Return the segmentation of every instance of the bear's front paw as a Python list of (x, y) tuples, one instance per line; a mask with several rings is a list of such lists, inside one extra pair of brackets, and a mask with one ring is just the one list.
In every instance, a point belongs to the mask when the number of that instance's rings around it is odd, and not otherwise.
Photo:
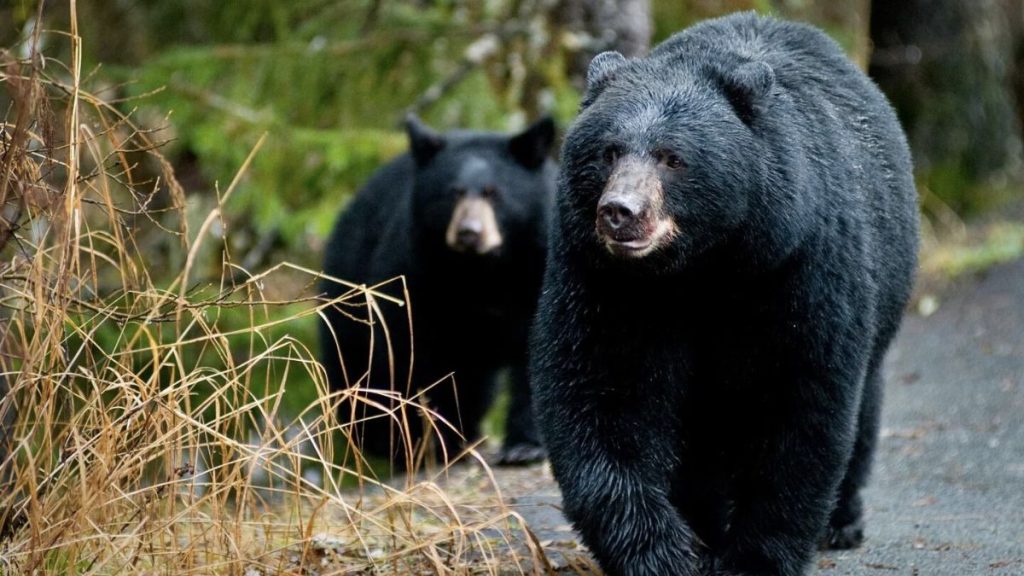
[(543, 461), (548, 456), (543, 446), (531, 443), (521, 443), (510, 446), (504, 446), (498, 456), (495, 464), (503, 466), (523, 466)]
[(825, 535), (819, 547), (824, 550), (846, 550), (859, 547), (864, 542), (864, 526), (863, 521), (858, 520), (840, 527), (830, 525), (827, 530)]

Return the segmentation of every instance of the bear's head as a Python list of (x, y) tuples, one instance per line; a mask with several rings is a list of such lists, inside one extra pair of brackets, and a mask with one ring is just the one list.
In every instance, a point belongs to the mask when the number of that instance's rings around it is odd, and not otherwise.
[(406, 124), (415, 171), (413, 187), (413, 223), (418, 240), (429, 247), (450, 253), (472, 256), (497, 256), (521, 236), (536, 236), (545, 223), (545, 212), (554, 191), (554, 166), (549, 157), (555, 133), (554, 123), (550, 117), (542, 118), (520, 133), (513, 135), (494, 133), (459, 131), (441, 134), (428, 127), (413, 115), (408, 115)]
[[(748, 60), (712, 65), (697, 58), (681, 58), (675, 55), (628, 60), (614, 51), (597, 55), (590, 65), (581, 113), (565, 137), (557, 212), (562, 237), (587, 251), (598, 265), (623, 266), (647, 270), (671, 271), (747, 242), (776, 242), (757, 231), (775, 224), (762, 221), (764, 212), (785, 210), (785, 203), (769, 199), (783, 183), (772, 183), (779, 171), (774, 168), (773, 119), (778, 94), (773, 69), (762, 62)], [(756, 251), (769, 247), (743, 246)]]

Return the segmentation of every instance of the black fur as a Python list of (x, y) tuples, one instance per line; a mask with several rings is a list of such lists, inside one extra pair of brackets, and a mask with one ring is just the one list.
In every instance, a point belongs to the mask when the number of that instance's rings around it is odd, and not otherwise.
[[(532, 345), (531, 374), (536, 414), (568, 515), (604, 569), (612, 575), (802, 575), (819, 543), (852, 546), (862, 537), (860, 490), (868, 475), (877, 433), (882, 390), (881, 365), (910, 293), (916, 261), (918, 215), (908, 147), (893, 111), (880, 91), (846, 59), (838, 46), (815, 28), (745, 13), (704, 22), (670, 38), (645, 58), (621, 62), (604, 57), (582, 112), (566, 136), (547, 265)], [(613, 258), (595, 233), (595, 208), (616, 158), (671, 150), (686, 163), (682, 170), (660, 174), (667, 211), (679, 230), (672, 241), (643, 259)]]
[[(354, 384), (382, 391), (393, 387), (408, 396), (439, 382), (427, 392), (430, 407), (472, 441), (480, 436), (480, 420), (490, 406), (499, 370), (508, 367), (512, 396), (502, 462), (521, 463), (544, 457), (531, 415), (526, 368), (526, 345), (543, 269), (548, 214), (555, 185), (556, 166), (548, 157), (554, 137), (554, 124), (545, 118), (518, 135), (474, 132), (436, 133), (411, 116), (407, 121), (412, 150), (379, 169), (341, 215), (327, 244), (324, 269), (328, 275), (369, 285), (404, 275), (409, 289), (414, 329), (414, 373), (410, 380), (407, 310), (383, 301), (379, 302), (388, 332), (378, 322), (372, 330), (375, 345), (369, 365), (371, 329), (335, 308), (328, 309), (321, 325), (321, 355), (332, 389), (339, 390)], [(482, 194), (486, 187), (505, 241), (495, 254), (460, 254), (445, 244), (445, 233), (459, 194)], [(411, 452), (389, 418), (362, 403), (344, 403), (340, 411), (342, 419), (369, 417), (357, 434), (362, 449), (379, 456), (393, 457), (400, 468), (410, 463), (402, 456)], [(449, 458), (455, 455), (464, 443), (442, 423), (444, 447)], [(419, 414), (410, 414), (412, 439), (417, 444), (423, 436)], [(346, 290), (331, 281), (321, 287), (328, 298), (338, 297)], [(379, 395), (367, 396), (391, 409), (395, 405)], [(401, 299), (399, 283), (384, 291)], [(354, 308), (345, 312), (366, 319), (366, 310)], [(395, 356), (389, 360), (385, 342), (388, 337)], [(466, 162), (477, 167), (466, 177)], [(339, 345), (345, 366), (339, 362)], [(360, 380), (369, 369), (368, 380)]]

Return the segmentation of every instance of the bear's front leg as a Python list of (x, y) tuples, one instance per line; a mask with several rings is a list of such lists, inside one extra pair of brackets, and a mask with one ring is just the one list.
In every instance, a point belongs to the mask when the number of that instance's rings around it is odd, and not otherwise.
[(524, 353), (522, 362), (511, 366), (509, 370), (509, 389), (510, 399), (506, 421), (505, 437), (502, 449), (498, 459), (498, 464), (507, 466), (526, 465), (544, 460), (546, 453), (537, 431), (533, 415), (531, 393), (527, 372)]
[(794, 385), (781, 392), (766, 427), (768, 433), (762, 437), (763, 447), (752, 461), (736, 463), (742, 473), (735, 494), (735, 509), (731, 520), (724, 550), (718, 552), (718, 576), (800, 576), (811, 560), (830, 516), (837, 488), (842, 478), (851, 453), (855, 431), (856, 396), (860, 390), (854, 376), (843, 381), (796, 379)]
[(579, 386), (561, 388), (551, 395), (542, 390), (537, 405), (538, 420), (542, 425), (553, 472), (562, 491), (564, 511), (604, 570), (611, 576), (703, 576), (709, 572), (705, 562), (706, 551), (676, 507), (669, 500), (672, 473), (680, 464), (679, 451), (668, 410), (653, 403), (636, 406), (627, 399), (592, 403), (578, 396), (556, 400), (553, 396), (572, 396), (573, 391), (599, 385), (587, 382)]
[[(688, 351), (681, 345), (674, 322), (652, 322), (663, 317), (645, 313), (637, 304), (645, 301), (662, 302), (656, 298), (616, 300), (588, 292), (557, 261), (557, 251), (549, 263), (547, 283), (553, 287), (542, 294), (532, 348), (530, 372), (536, 422), (547, 449), (552, 471), (563, 495), (563, 511), (608, 576), (705, 576), (710, 574), (709, 551), (671, 499), (681, 470), (694, 464), (684, 453), (682, 410), (692, 370)], [(589, 285), (616, 292), (618, 286), (594, 282)]]
[(591, 452), (577, 447), (571, 462), (552, 456), (555, 474), (562, 489), (564, 512), (572, 521), (590, 551), (610, 576), (659, 576), (663, 575), (700, 576), (707, 574), (704, 551), (690, 528), (667, 498), (668, 487), (662, 471), (648, 469), (639, 462), (657, 460), (651, 455), (638, 455), (638, 462), (630, 463), (610, 459), (604, 454)]

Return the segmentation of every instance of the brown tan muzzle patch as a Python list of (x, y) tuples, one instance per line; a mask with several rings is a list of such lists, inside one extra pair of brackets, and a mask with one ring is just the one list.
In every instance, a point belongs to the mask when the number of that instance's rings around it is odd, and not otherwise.
[(446, 244), (455, 251), (482, 254), (486, 254), (495, 250), (502, 245), (503, 239), (497, 223), (497, 219), (493, 206), (490, 201), (479, 197), (470, 196), (460, 199), (456, 205), (446, 232)]
[(656, 163), (650, 160), (626, 155), (618, 163), (612, 173), (598, 202), (595, 226), (598, 236), (609, 252), (616, 256), (636, 258), (642, 258), (670, 241), (679, 232), (675, 222), (664, 210), (664, 192)]

